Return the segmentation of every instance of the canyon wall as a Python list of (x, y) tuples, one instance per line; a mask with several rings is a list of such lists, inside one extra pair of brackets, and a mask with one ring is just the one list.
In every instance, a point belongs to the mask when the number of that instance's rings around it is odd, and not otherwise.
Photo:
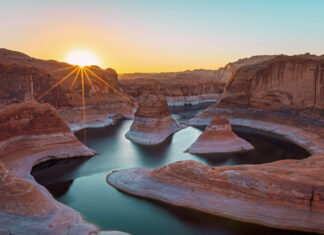
[(226, 85), (219, 105), (224, 106), (228, 105), (232, 106), (251, 107), (266, 109), (324, 109), (324, 56), (314, 56), (307, 54), (296, 56), (278, 56), (270, 60), (257, 64), (241, 67), (232, 74)]

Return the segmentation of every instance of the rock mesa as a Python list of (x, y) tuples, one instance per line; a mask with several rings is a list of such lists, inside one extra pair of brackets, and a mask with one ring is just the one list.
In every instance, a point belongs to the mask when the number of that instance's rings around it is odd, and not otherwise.
[(180, 129), (175, 121), (172, 117), (171, 113), (168, 107), (167, 101), (163, 95), (145, 95), (140, 98), (139, 108), (135, 114), (135, 118), (130, 129), (126, 134), (126, 137), (135, 143), (146, 145), (153, 145), (158, 144), (162, 142), (169, 136)]

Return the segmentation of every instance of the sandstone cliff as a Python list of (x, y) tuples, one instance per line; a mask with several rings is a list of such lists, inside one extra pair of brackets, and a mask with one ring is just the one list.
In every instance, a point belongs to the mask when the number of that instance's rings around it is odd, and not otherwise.
[(244, 66), (235, 71), (229, 79), (225, 87), (224, 92), (221, 98), (220, 105), (245, 106), (267, 109), (324, 109), (324, 56), (319, 57), (306, 54), (297, 56), (279, 56), (267, 61), (248, 66)]
[(130, 129), (126, 134), (127, 138), (136, 143), (150, 145), (158, 144), (162, 142), (169, 136), (178, 130), (180, 128), (172, 117), (165, 98), (163, 95), (145, 94), (140, 99), (138, 110), (135, 114), (135, 118)]
[(209, 124), (204, 131), (198, 138), (186, 151), (187, 152), (197, 154), (225, 153), (242, 152), (254, 149), (254, 147), (249, 143), (245, 140), (237, 136), (232, 130), (231, 125), (228, 120), (220, 116), (216, 116)]

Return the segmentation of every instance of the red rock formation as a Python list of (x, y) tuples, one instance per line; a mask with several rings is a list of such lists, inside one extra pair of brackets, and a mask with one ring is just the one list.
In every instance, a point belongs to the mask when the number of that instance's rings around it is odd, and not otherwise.
[(97, 232), (98, 228), (85, 222), (79, 213), (57, 202), (43, 187), (38, 184), (30, 174), (31, 169), (34, 165), (47, 160), (83, 156), (92, 156), (96, 153), (81, 143), (73, 134), (51, 105), (33, 102), (31, 103), (22, 103), (10, 105), (0, 110), (0, 209), (1, 213), (0, 218), (0, 233), (9, 234), (78, 234), (86, 232)]
[(152, 171), (145, 169), (138, 168), (116, 171), (107, 176), (107, 182), (122, 191), (139, 196), (155, 199), (178, 206), (190, 208), (234, 219), (280, 228), (313, 232), (324, 233), (324, 179), (322, 173), (324, 169), (324, 154), (319, 154), (303, 160), (285, 160), (272, 163), (257, 165), (246, 165), (222, 167), (209, 167), (195, 161), (187, 161), (177, 162)]
[(220, 116), (216, 116), (209, 124), (202, 134), (198, 138), (186, 151), (187, 152), (197, 154), (223, 153), (242, 152), (254, 149), (254, 147), (245, 140), (237, 136), (232, 130), (231, 125), (228, 120)]
[(301, 55), (299, 56), (278, 56), (270, 60), (256, 64), (239, 68), (231, 77), (228, 81), (221, 99), (220, 105), (242, 106), (254, 107), (266, 109), (307, 109), (324, 109), (324, 56), (319, 57), (308, 55)]
[(139, 107), (135, 114), (135, 118), (132, 125), (130, 129), (126, 134), (127, 138), (136, 143), (150, 145), (158, 144), (162, 142), (169, 136), (180, 129), (172, 117), (165, 98), (163, 95), (151, 95), (145, 95), (141, 97)]
[(45, 214), (50, 210), (54, 210), (53, 206), (49, 203), (48, 199), (37, 189), (35, 185), (20, 179), (11, 172), (7, 170), (0, 160), (0, 211), (8, 213), (20, 215), (24, 216), (41, 215)]
[[(0, 107), (13, 103), (36, 100), (49, 89), (68, 74), (75, 68), (68, 64), (51, 60), (48, 61), (32, 58), (22, 53), (4, 49), (0, 49), (0, 77), (1, 81), (0, 92)], [(125, 98), (117, 94), (110, 88), (106, 85), (98, 80), (95, 76), (89, 73), (94, 89), (89, 83), (85, 76), (85, 86), (86, 106), (88, 113), (93, 114), (87, 118), (93, 123), (98, 116), (107, 118), (108, 114), (115, 114), (130, 117), (135, 106)], [(79, 78), (72, 89), (70, 89), (74, 78), (73, 74), (69, 79), (67, 79), (56, 88), (38, 101), (48, 103), (60, 110), (64, 119), (69, 122), (72, 118), (78, 124), (83, 123), (82, 112), (76, 112), (82, 107), (81, 88), (81, 83)], [(115, 71), (111, 69), (102, 69), (92, 65), (92, 70), (105, 81), (112, 85), (115, 89), (119, 90), (118, 77)], [(97, 91), (99, 98), (96, 95)]]

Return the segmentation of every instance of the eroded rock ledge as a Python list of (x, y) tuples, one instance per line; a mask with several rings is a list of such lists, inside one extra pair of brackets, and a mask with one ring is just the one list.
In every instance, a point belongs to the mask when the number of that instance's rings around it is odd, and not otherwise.
[(87, 156), (92, 156), (96, 153), (84, 145), (76, 138), (65, 123), (58, 115), (55, 109), (48, 104), (40, 104), (35, 102), (10, 105), (0, 110), (0, 212), (0, 234), (87, 234), (91, 233), (95, 234), (99, 233), (99, 229), (94, 225), (85, 222), (80, 214), (74, 210), (56, 201), (44, 187), (38, 184), (30, 174), (32, 167), (37, 164), (47, 160), (54, 159)]
[(156, 199), (174, 205), (193, 209), (233, 219), (260, 224), (272, 227), (313, 232), (324, 233), (324, 177), (322, 173), (324, 169), (324, 154), (318, 154), (303, 160), (284, 160), (266, 164), (256, 165), (247, 165), (224, 167), (209, 167), (198, 162), (189, 160), (174, 163), (155, 170), (151, 170), (140, 168), (116, 171), (107, 176), (107, 182), (114, 187), (124, 192), (142, 197)]

